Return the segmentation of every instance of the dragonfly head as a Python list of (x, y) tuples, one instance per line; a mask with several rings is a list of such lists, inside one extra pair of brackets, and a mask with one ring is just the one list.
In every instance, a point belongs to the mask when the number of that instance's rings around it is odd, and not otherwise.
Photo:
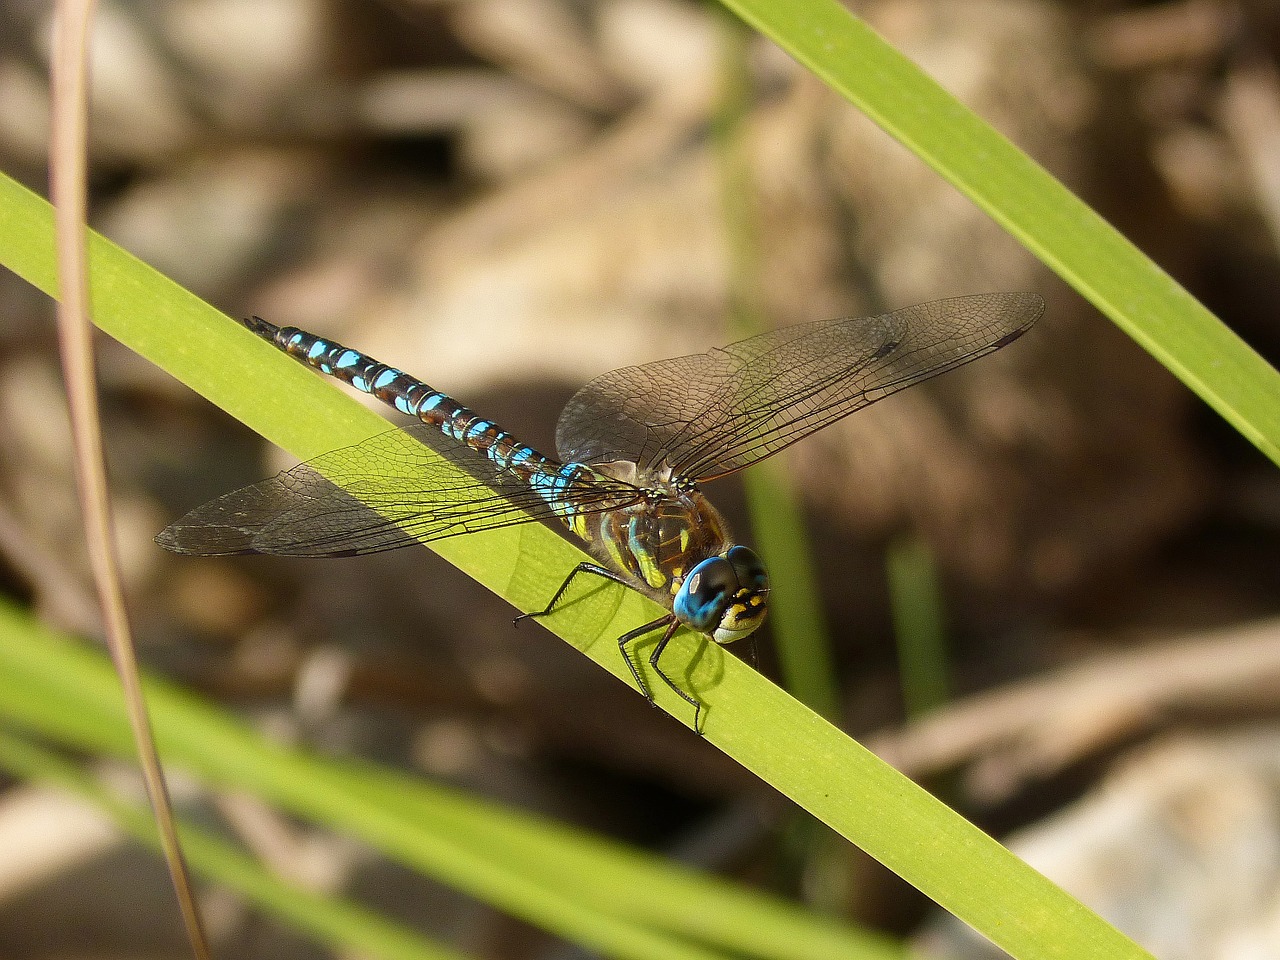
[(769, 588), (767, 574), (761, 561), (754, 551), (744, 546), (732, 546), (724, 555), (709, 558), (696, 565), (681, 585), (673, 603), (673, 610), (680, 621), (701, 632), (711, 636), (717, 643), (726, 644), (751, 634), (763, 621), (766, 613)]

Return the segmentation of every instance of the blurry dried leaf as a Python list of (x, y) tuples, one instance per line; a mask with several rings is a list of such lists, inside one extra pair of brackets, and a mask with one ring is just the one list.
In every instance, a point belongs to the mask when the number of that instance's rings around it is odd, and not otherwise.
[(601, 56), (615, 74), (636, 90), (651, 92), (675, 86), (711, 87), (715, 82), (719, 61), (719, 37), (709, 9), (668, 0), (614, 0), (599, 9), (599, 32)]
[(967, 763), (995, 761), (1005, 767), (1004, 790), (1018, 789), (1028, 779), (1045, 777), (1124, 738), (1136, 735), (1154, 718), (1172, 713), (1245, 706), (1274, 710), (1280, 689), (1280, 621), (1266, 621), (1158, 644), (1073, 667), (967, 699), (894, 733), (875, 738), (870, 745), (879, 755), (914, 777), (923, 777)]
[(1220, 220), (1228, 210), (1239, 206), (1244, 198), (1238, 162), (1225, 138), (1215, 131), (1200, 128), (1187, 124), (1173, 129), (1153, 141), (1152, 159), (1175, 201), (1188, 215), (1204, 221)]
[(1136, 70), (1194, 59), (1202, 59), (1219, 54), (1240, 22), (1240, 8), (1231, 0), (1167, 0), (1161, 3), (1116, 12), (1103, 19), (1092, 32), (1092, 52), (1100, 64), (1114, 70)]
[(49, 101), (46, 77), (32, 67), (14, 60), (0, 60), (0, 102), (6, 106), (0, 113), (0, 148), (15, 155), (22, 160), (33, 163), (46, 161), (49, 130)]
[(591, 110), (608, 111), (618, 106), (620, 98), (615, 80), (601, 61), (582, 23), (573, 16), (568, 5), (552, 0), (471, 0), (453, 7), (451, 18), (457, 36), (479, 55), (536, 85)]
[(1247, 170), (1258, 210), (1267, 224), (1276, 247), (1280, 251), (1280, 73), (1270, 64), (1256, 63), (1232, 71), (1227, 81), (1223, 99), (1224, 125)]
[(301, 204), (314, 202), (328, 165), (316, 154), (246, 150), (221, 153), (206, 152), (185, 165), (174, 165), (162, 176), (141, 180), (119, 195), (97, 220), (103, 232), (177, 281), (210, 296), (237, 280), (247, 271), (263, 269), (262, 256), (286, 218)]
[(18, 787), (8, 789), (0, 799), (0, 905), (46, 880), (98, 856), (123, 842), (123, 834), (98, 808), (59, 789), (40, 787)]
[(247, 113), (266, 123), (276, 103), (319, 74), (325, 63), (323, 55), (328, 47), (326, 4), (318, 0), (181, 0), (161, 5), (159, 26), (176, 55), (203, 77), (199, 88), (217, 93), (208, 101), (225, 120), (244, 123)]
[(121, 3), (100, 3), (95, 16), (90, 70), (93, 78), (91, 86), (92, 120), (90, 127), (91, 150), (100, 160), (106, 156), (153, 163), (186, 147), (195, 134), (197, 123), (178, 93), (183, 87), (172, 64), (156, 43), (154, 35), (138, 22), (136, 11)]
[[(1008, 838), (1009, 848), (1163, 960), (1223, 960), (1280, 956), (1280, 913), (1275, 894), (1280, 884), (1280, 730), (1268, 726), (1237, 734), (1181, 738), (1161, 744), (1132, 759), (1083, 800), (1048, 821)], [(938, 918), (917, 942), (926, 956), (941, 958), (994, 959), (1005, 956), (952, 918)]]

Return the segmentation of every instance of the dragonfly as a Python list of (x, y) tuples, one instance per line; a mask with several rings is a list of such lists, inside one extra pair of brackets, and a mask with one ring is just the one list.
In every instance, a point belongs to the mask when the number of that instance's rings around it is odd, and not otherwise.
[(419, 422), (332, 452), (199, 506), (161, 532), (156, 541), (169, 550), (186, 555), (268, 554), (319, 557), (363, 555), (523, 523), (542, 522), (571, 535), (595, 558), (574, 566), (544, 608), (516, 619), (552, 614), (578, 577), (596, 577), (632, 588), (660, 603), (666, 613), (619, 636), (618, 647), (640, 692), (655, 701), (632, 650), (637, 641), (662, 631), (648, 659), (654, 675), (694, 709), (693, 730), (700, 732), (701, 702), (664, 672), (659, 659), (682, 624), (721, 646), (752, 634), (766, 618), (770, 586), (766, 568), (754, 549), (736, 542), (720, 514), (700, 487), (753, 465), (880, 399), (999, 349), (1022, 335), (1043, 313), (1043, 299), (1031, 293), (993, 293), (933, 301), (876, 316), (831, 319), (783, 327), (708, 352), (615, 369), (590, 381), (573, 396), (557, 420), (555, 458), (544, 455), (431, 385), (346, 346), (294, 327), (279, 327), (256, 317), (242, 321), (249, 330), (300, 362), (377, 398)]

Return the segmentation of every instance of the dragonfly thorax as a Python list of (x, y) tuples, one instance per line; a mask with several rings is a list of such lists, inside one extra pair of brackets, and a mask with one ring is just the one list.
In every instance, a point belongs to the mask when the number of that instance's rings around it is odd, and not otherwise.
[(596, 514), (594, 521), (580, 515), (571, 527), (602, 560), (636, 587), (672, 610), (678, 620), (724, 644), (753, 632), (764, 619), (768, 591), (765, 570), (752, 550), (733, 544), (721, 515), (694, 486), (645, 487), (645, 497), (623, 508)]

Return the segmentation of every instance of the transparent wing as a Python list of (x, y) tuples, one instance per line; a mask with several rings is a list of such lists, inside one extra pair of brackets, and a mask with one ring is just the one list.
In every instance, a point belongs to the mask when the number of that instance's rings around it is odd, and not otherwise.
[[(487, 459), (459, 444), (456, 449), (441, 445), (445, 437), (425, 426), (382, 433), (356, 445), (336, 450), (268, 479), (225, 495), (195, 509), (160, 533), (156, 542), (174, 552), (199, 555), (260, 553), (318, 557), (368, 554), (467, 533), (556, 518), (550, 507), (518, 473), (500, 470)], [(597, 483), (575, 486), (573, 503), (580, 512), (597, 512), (634, 502), (642, 494), (627, 483), (602, 479)]]
[(1025, 332), (1043, 311), (1043, 300), (1034, 294), (1002, 293), (934, 301), (875, 317), (833, 319), (783, 328), (702, 354), (618, 369), (592, 380), (574, 396), (562, 413), (557, 428), (557, 448), (562, 459), (588, 463), (635, 462), (643, 473), (670, 467), (675, 475), (704, 481), (725, 475), (772, 455), (800, 439), (888, 395), (998, 349)]

